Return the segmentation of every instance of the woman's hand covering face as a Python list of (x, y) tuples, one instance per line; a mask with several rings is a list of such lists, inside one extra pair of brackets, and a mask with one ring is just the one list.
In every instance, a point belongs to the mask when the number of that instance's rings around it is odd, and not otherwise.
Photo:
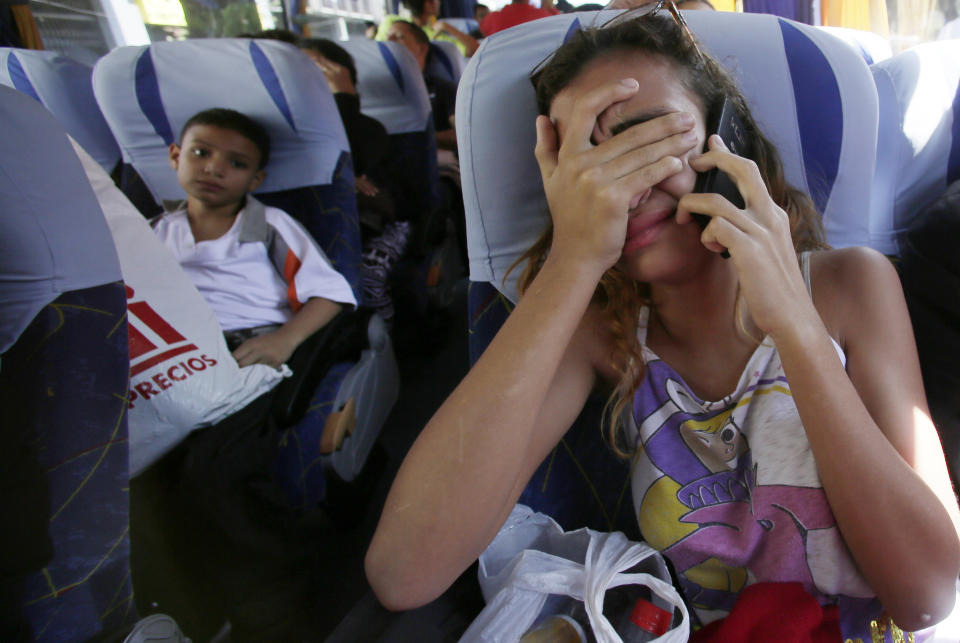
[(536, 152), (554, 225), (552, 252), (565, 252), (571, 259), (596, 264), (604, 271), (620, 258), (625, 240), (629, 212), (645, 199), (653, 187), (684, 169), (683, 158), (698, 144), (694, 115), (684, 112), (672, 112), (649, 118), (637, 118), (638, 122), (621, 130), (610, 126), (609, 112), (616, 111), (639, 92), (637, 79), (627, 78), (580, 91), (572, 84), (557, 94), (551, 109), (551, 119), (540, 115), (537, 120), (537, 143)]

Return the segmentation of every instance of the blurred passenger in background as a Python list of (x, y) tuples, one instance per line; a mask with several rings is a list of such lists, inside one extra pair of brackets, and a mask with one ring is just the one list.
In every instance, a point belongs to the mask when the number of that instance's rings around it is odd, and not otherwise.
[(479, 40), (484, 37), (482, 32), (479, 28), (480, 23), (489, 15), (490, 11), (489, 7), (481, 2), (475, 5), (473, 17), (477, 24), (477, 28), (471, 31), (470, 35)]
[[(402, 0), (403, 6), (411, 12), (410, 22), (418, 26), (426, 33), (428, 40), (447, 40), (455, 43), (465, 57), (471, 57), (479, 45), (476, 38), (461, 31), (448, 23), (437, 19), (440, 7), (440, 0)], [(396, 15), (387, 15), (380, 25), (377, 35), (377, 40), (389, 40), (388, 35), (390, 28), (394, 22), (403, 18)]]
[(542, 0), (540, 8), (532, 6), (528, 0), (515, 0), (510, 4), (506, 5), (503, 9), (489, 14), (480, 24), (480, 29), (485, 37), (513, 26), (541, 18), (561, 13), (554, 5), (554, 0)]
[(324, 73), (335, 99), (348, 139), (352, 155), (357, 193), (372, 197), (377, 196), (380, 190), (367, 175), (368, 171), (381, 163), (387, 143), (387, 131), (380, 122), (361, 113), (359, 96), (356, 89), (357, 73), (353, 58), (347, 51), (332, 41), (325, 39), (308, 39), (300, 40), (299, 46), (317, 65)]
[(426, 71), (431, 54), (428, 37), (424, 30), (412, 23), (404, 20), (394, 20), (388, 31), (387, 39), (404, 45), (414, 56), (423, 74), (427, 88), (433, 113), (438, 148), (455, 151), (457, 146), (454, 119), (456, 92), (457, 88), (455, 84), (443, 78), (434, 75)]

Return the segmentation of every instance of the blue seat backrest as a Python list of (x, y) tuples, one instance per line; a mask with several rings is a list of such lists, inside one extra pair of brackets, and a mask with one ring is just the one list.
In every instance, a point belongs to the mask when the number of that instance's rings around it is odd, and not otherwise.
[(132, 166), (157, 202), (181, 200), (185, 196), (168, 162), (168, 146), (178, 140), (184, 123), (199, 110), (222, 106), (243, 112), (265, 126), (271, 138), (271, 153), (265, 181), (255, 193), (264, 202), (285, 209), (311, 232), (337, 269), (347, 277), (357, 294), (360, 239), (348, 142), (330, 90), (320, 70), (296, 47), (277, 41), (241, 39), (205, 39), (180, 42), (161, 42), (146, 46), (117, 48), (99, 60), (93, 71), (94, 90), (99, 104), (120, 145), (125, 163)]
[[(0, 563), (7, 581), (12, 561), (26, 576), (23, 595), (18, 597), (37, 641), (90, 640), (130, 625), (136, 618), (130, 581), (128, 523), (129, 482), (126, 401), (129, 372), (125, 294), (112, 238), (93, 191), (62, 125), (32, 100), (13, 90), (0, 86), (0, 200), (5, 206), (0, 222), (3, 251), (0, 255), (0, 318), (19, 312), (18, 302), (28, 301), (31, 311), (9, 345), (4, 339), (0, 390), (4, 420), (0, 424), (4, 447), (2, 514), (6, 547)], [(38, 471), (37, 485), (23, 485), (23, 464), (32, 460)], [(52, 546), (52, 559), (38, 561), (33, 554), (46, 543)], [(28, 540), (13, 547), (19, 536)], [(36, 458), (22, 456), (32, 450)], [(8, 474), (18, 479), (12, 486)]]
[[(823, 214), (830, 242), (839, 246), (869, 242), (869, 225), (866, 200), (873, 177), (877, 130), (877, 98), (867, 65), (859, 54), (842, 41), (820, 30), (768, 15), (686, 11), (688, 21), (706, 49), (731, 71), (747, 98), (759, 125), (780, 151), (788, 181), (809, 193)], [(528, 73), (582, 25), (603, 24), (613, 12), (566, 14), (527, 23), (487, 38), (469, 62), (460, 83), (456, 116), (472, 281), (470, 297), (472, 359), (480, 354), (516, 300), (515, 281), (518, 269), (504, 285), (505, 273), (542, 232), (548, 210), (534, 154), (536, 105)], [(566, 529), (587, 525), (599, 528), (637, 529), (625, 495), (631, 466), (612, 455), (600, 436), (598, 403), (593, 401), (527, 485), (520, 500), (555, 517)]]
[(890, 41), (882, 36), (873, 32), (850, 28), (829, 26), (819, 26), (818, 28), (846, 42), (852, 47), (864, 58), (865, 62), (869, 65), (885, 60), (893, 55)]
[(55, 52), (8, 48), (0, 48), (0, 83), (16, 89), (40, 102), (52, 113), (74, 139), (109, 173), (114, 171), (120, 161), (120, 150), (101, 113), (94, 97), (91, 82), (92, 68)]
[(430, 53), (425, 71), (453, 83), (458, 84), (467, 60), (460, 52), (456, 45), (452, 42), (435, 40), (430, 42)]
[(364, 38), (345, 41), (341, 44), (353, 57), (357, 68), (358, 78), (357, 90), (361, 101), (361, 112), (381, 122), (388, 131), (390, 148), (380, 174), (374, 177), (381, 185), (386, 185), (394, 197), (398, 219), (417, 221), (438, 206), (436, 143), (431, 106), (421, 71), (411, 53), (399, 43), (372, 41)]
[(899, 237), (932, 202), (942, 195), (948, 186), (960, 178), (960, 40), (944, 40), (916, 46), (872, 66), (880, 107), (880, 129), (877, 174), (871, 205), (872, 233), (884, 243), (887, 254), (899, 254)]
[(430, 104), (423, 78), (416, 62), (408, 50), (398, 43), (372, 41), (364, 37), (346, 41), (340, 44), (353, 56), (357, 69), (358, 80), (357, 89), (361, 102), (361, 112), (381, 122), (389, 134), (423, 132), (430, 117)]

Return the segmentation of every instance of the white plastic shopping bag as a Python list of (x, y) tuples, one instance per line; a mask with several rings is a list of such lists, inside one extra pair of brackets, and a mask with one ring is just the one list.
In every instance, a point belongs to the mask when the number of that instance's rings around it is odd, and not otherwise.
[[(671, 582), (665, 563), (659, 553), (644, 543), (630, 541), (620, 532), (605, 533), (587, 529), (565, 532), (549, 517), (518, 503), (495, 539), (479, 559), (479, 582), (487, 604), (462, 637), (460, 642), (515, 642), (535, 624), (549, 598), (560, 595), (584, 601), (591, 628), (598, 643), (619, 643), (621, 639), (602, 612), (603, 598), (607, 589), (632, 584), (645, 585), (650, 589), (654, 604), (669, 610), (676, 608), (681, 616), (680, 624), (655, 640), (664, 643), (679, 643), (687, 641), (690, 627), (687, 609)], [(642, 563), (646, 573), (622, 573)]]
[(135, 476), (179, 443), (194, 429), (211, 425), (241, 409), (259, 396), (275, 387), (290, 370), (278, 371), (269, 366), (258, 364), (240, 368), (230, 354), (215, 315), (171, 254), (159, 241), (144, 218), (95, 161), (74, 141), (74, 146), (106, 218), (117, 250), (127, 294), (131, 373), (128, 413), (129, 421), (130, 476)]

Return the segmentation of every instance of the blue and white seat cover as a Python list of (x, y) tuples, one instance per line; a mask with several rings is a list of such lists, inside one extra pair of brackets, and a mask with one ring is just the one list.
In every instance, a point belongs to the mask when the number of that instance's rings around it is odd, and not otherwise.
[(874, 246), (889, 254), (898, 254), (898, 238), (949, 185), (960, 178), (960, 40), (943, 40), (916, 46), (871, 67), (879, 98), (880, 112), (877, 175), (871, 202), (871, 233), (875, 240)]
[[(3, 354), (0, 390), (4, 420), (0, 425), (4, 447), (0, 512), (6, 547), (0, 569), (5, 580), (23, 576), (23, 595), (3, 599), (20, 602), (34, 639), (39, 642), (110, 638), (136, 621), (129, 570), (128, 502), (129, 496), (126, 399), (129, 376), (126, 297), (114, 244), (102, 212), (64, 127), (50, 113), (16, 90), (0, 88), (0, 203), (4, 203), (0, 226), (0, 350)], [(24, 474), (34, 469), (38, 477)]]
[(9, 86), (35, 99), (47, 108), (67, 131), (108, 173), (112, 172), (120, 161), (120, 150), (102, 115), (94, 97), (91, 82), (91, 67), (52, 51), (44, 51), (10, 48), (0, 48), (0, 84)]
[(358, 74), (357, 91), (360, 97), (362, 113), (381, 122), (387, 131), (391, 141), (382, 175), (371, 177), (388, 188), (394, 198), (398, 219), (420, 221), (436, 208), (439, 203), (436, 143), (431, 106), (423, 76), (413, 55), (400, 43), (375, 41), (363, 38), (350, 40), (340, 43), (354, 58)]
[(458, 85), (467, 61), (454, 43), (447, 41), (435, 40), (430, 43), (431, 53), (425, 71), (445, 79)]
[(819, 26), (818, 28), (845, 41), (859, 53), (869, 65), (885, 60), (893, 55), (890, 41), (882, 36), (873, 32), (843, 27), (827, 26)]
[(361, 112), (381, 122), (389, 134), (398, 134), (424, 131), (430, 118), (430, 104), (423, 78), (416, 62), (411, 53), (399, 43), (376, 41), (364, 38), (350, 40), (340, 43), (354, 58), (358, 76), (357, 90), (361, 100)]

